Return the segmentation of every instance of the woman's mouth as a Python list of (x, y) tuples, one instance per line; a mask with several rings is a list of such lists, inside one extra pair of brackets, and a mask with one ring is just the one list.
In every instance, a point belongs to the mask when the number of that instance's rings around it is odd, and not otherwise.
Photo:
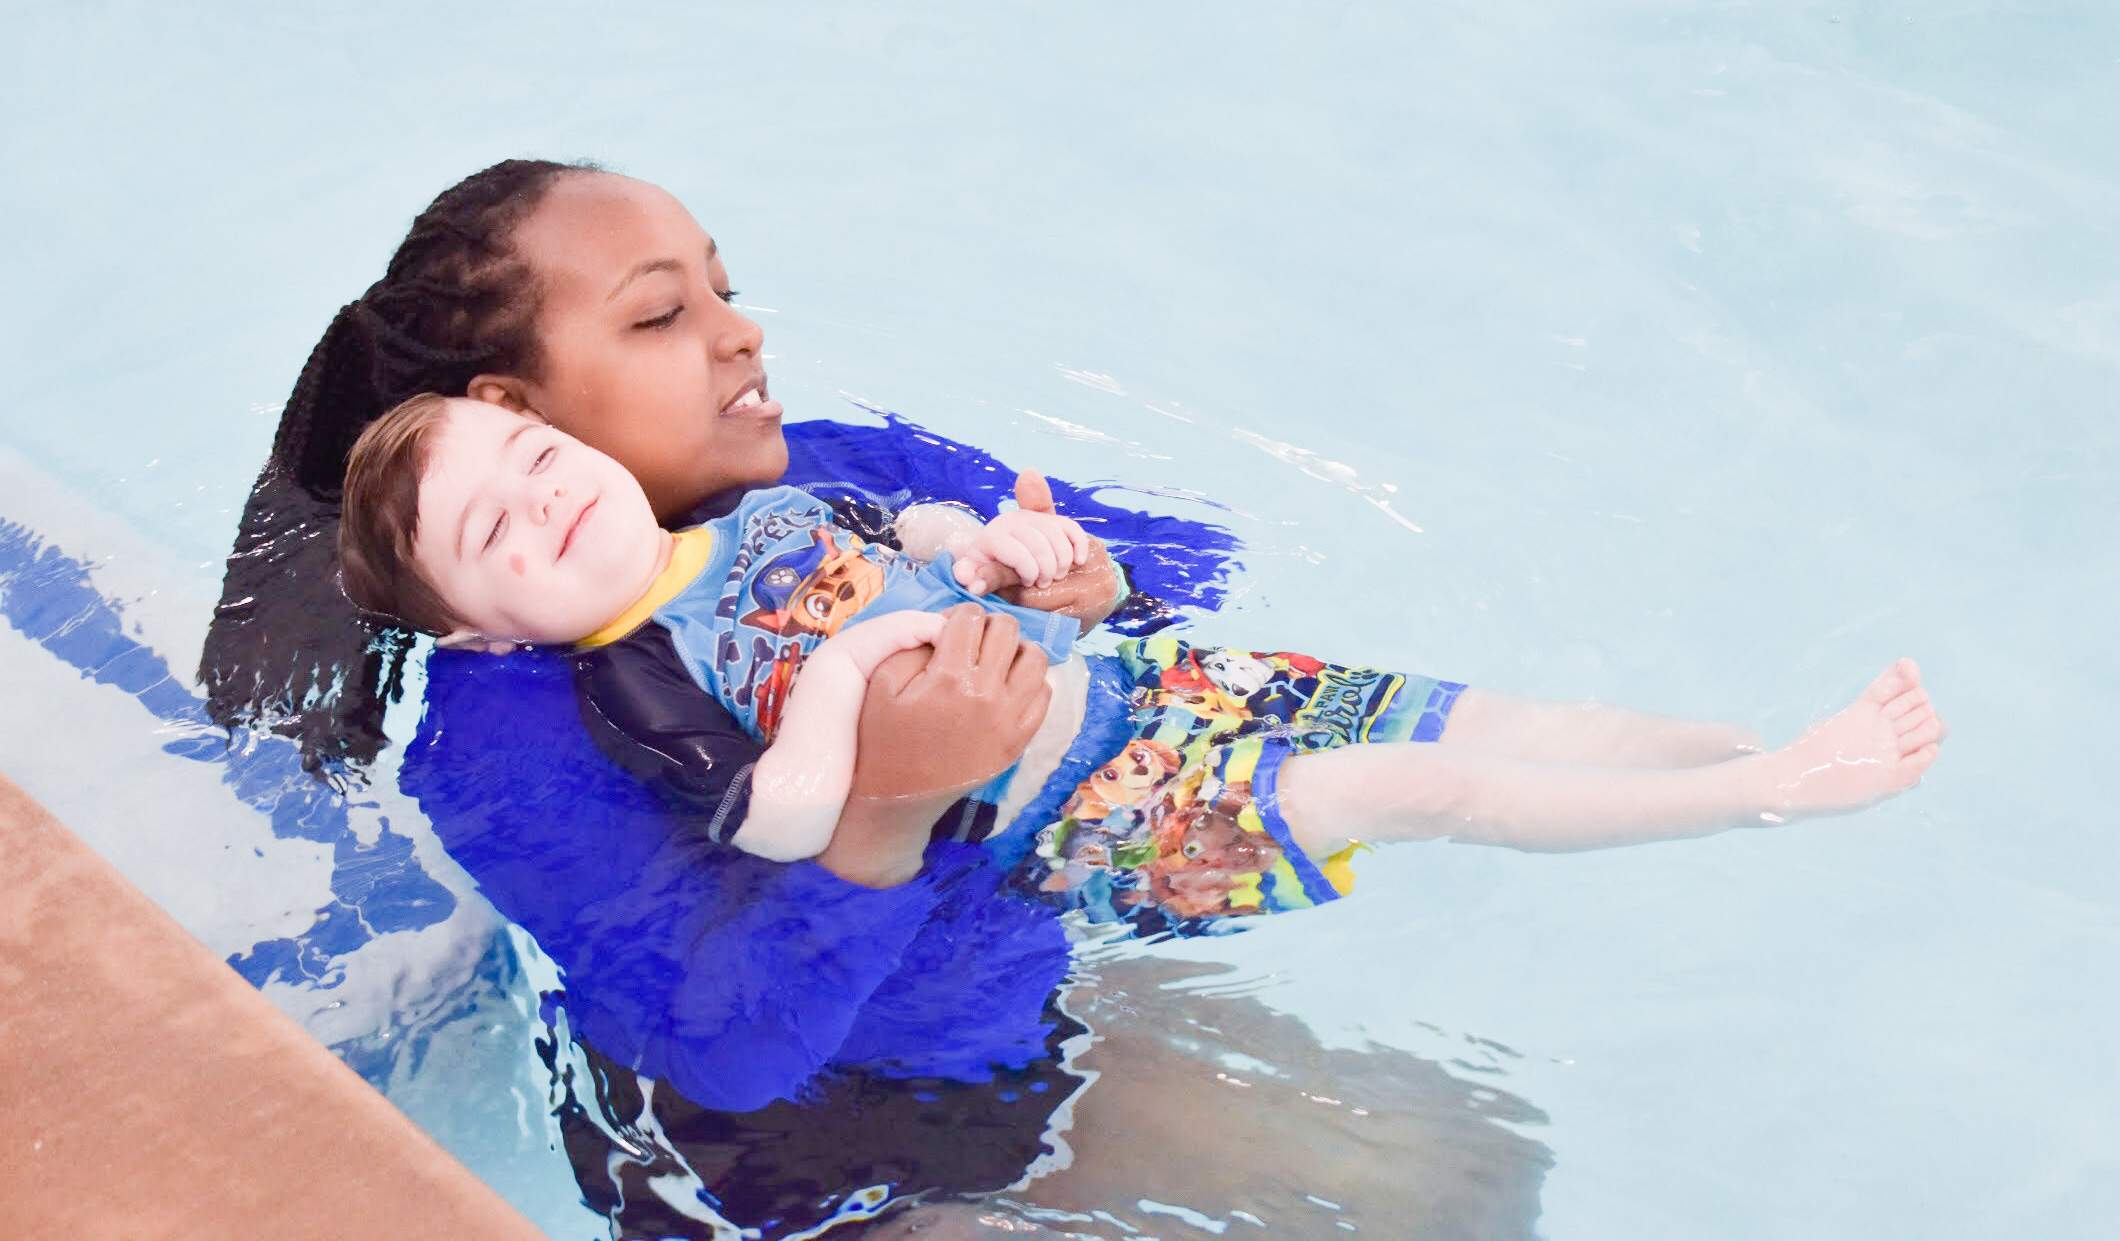
[(591, 513), (599, 501), (593, 498), (580, 509), (564, 535), (556, 559), (564, 558), (576, 536), (587, 522)]
[(747, 386), (733, 399), (724, 405), (720, 412), (724, 416), (753, 417), (763, 420), (777, 419), (783, 412), (779, 403), (768, 397), (764, 380), (760, 379)]

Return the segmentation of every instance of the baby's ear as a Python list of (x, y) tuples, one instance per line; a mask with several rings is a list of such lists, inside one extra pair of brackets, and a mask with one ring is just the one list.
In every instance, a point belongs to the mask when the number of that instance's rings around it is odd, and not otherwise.
[(437, 646), (447, 649), (477, 650), (496, 655), (506, 655), (516, 649), (517, 644), (508, 640), (494, 639), (471, 630), (459, 628), (437, 638)]

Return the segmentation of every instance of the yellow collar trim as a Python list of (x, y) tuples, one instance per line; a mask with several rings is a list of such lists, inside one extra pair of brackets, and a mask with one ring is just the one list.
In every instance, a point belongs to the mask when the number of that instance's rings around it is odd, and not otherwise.
[(669, 562), (642, 596), (615, 618), (575, 644), (577, 649), (590, 649), (605, 646), (629, 635), (647, 621), (656, 610), (674, 598), (695, 580), (708, 564), (715, 538), (709, 528), (702, 526), (676, 532)]

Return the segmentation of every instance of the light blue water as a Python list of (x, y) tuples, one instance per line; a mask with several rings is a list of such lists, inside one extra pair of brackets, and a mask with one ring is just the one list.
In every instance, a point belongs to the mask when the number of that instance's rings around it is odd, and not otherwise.
[[(16, 8), (0, 58), (0, 364), (11, 393), (0, 435), (0, 513), (87, 559), (172, 667), (190, 669), (240, 507), (292, 377), (332, 311), (372, 281), (412, 213), (454, 178), (505, 155), (589, 156), (670, 187), (709, 225), (768, 335), (776, 393), (796, 415), (839, 415), (850, 393), (1054, 474), (1191, 490), (1238, 509), (1248, 572), (1216, 638), (1415, 668), (1514, 691), (1737, 719), (1781, 741), (1901, 653), (1919, 657), (1956, 734), (1922, 790), (1854, 819), (1563, 859), (1433, 845), (1373, 857), (1359, 900), (1177, 952), (1231, 962), (1330, 1042), (1372, 1040), (1445, 1062), (1492, 1038), (1523, 1053), (1490, 1078), (1549, 1114), (1543, 1231), (1552, 1238), (2103, 1238), (2120, 1203), (2120, 1085), (2113, 1064), (2120, 925), (2105, 757), (2120, 686), (2108, 635), (2119, 609), (2120, 16), (2097, 4), (1517, 2), (1475, 4), (1131, 5), (655, 6), (615, 20), (557, 3), (435, 11), (418, 5)], [(275, 835), (199, 763), (163, 753), (155, 719), (11, 630), (0, 636), (0, 763), (225, 955), (302, 931), (330, 898), (331, 847)], [(369, 938), (311, 985), (267, 988), (400, 1101), (559, 1236), (591, 1235), (545, 1142), (519, 999), (468, 986), (495, 931), (472, 898), (438, 924)], [(349, 830), (411, 832), (431, 874), (468, 893), (402, 802), (380, 794)]]

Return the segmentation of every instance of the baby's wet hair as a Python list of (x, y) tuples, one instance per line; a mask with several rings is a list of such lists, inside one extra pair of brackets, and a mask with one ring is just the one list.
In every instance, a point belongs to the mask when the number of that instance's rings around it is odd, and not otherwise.
[(417, 631), (441, 636), (457, 627), (454, 616), (416, 562), (420, 488), (436, 435), (448, 417), (448, 399), (433, 393), (421, 393), (405, 400), (368, 426), (351, 449), (342, 492), (338, 544), (341, 584), (348, 598), (362, 610)]

